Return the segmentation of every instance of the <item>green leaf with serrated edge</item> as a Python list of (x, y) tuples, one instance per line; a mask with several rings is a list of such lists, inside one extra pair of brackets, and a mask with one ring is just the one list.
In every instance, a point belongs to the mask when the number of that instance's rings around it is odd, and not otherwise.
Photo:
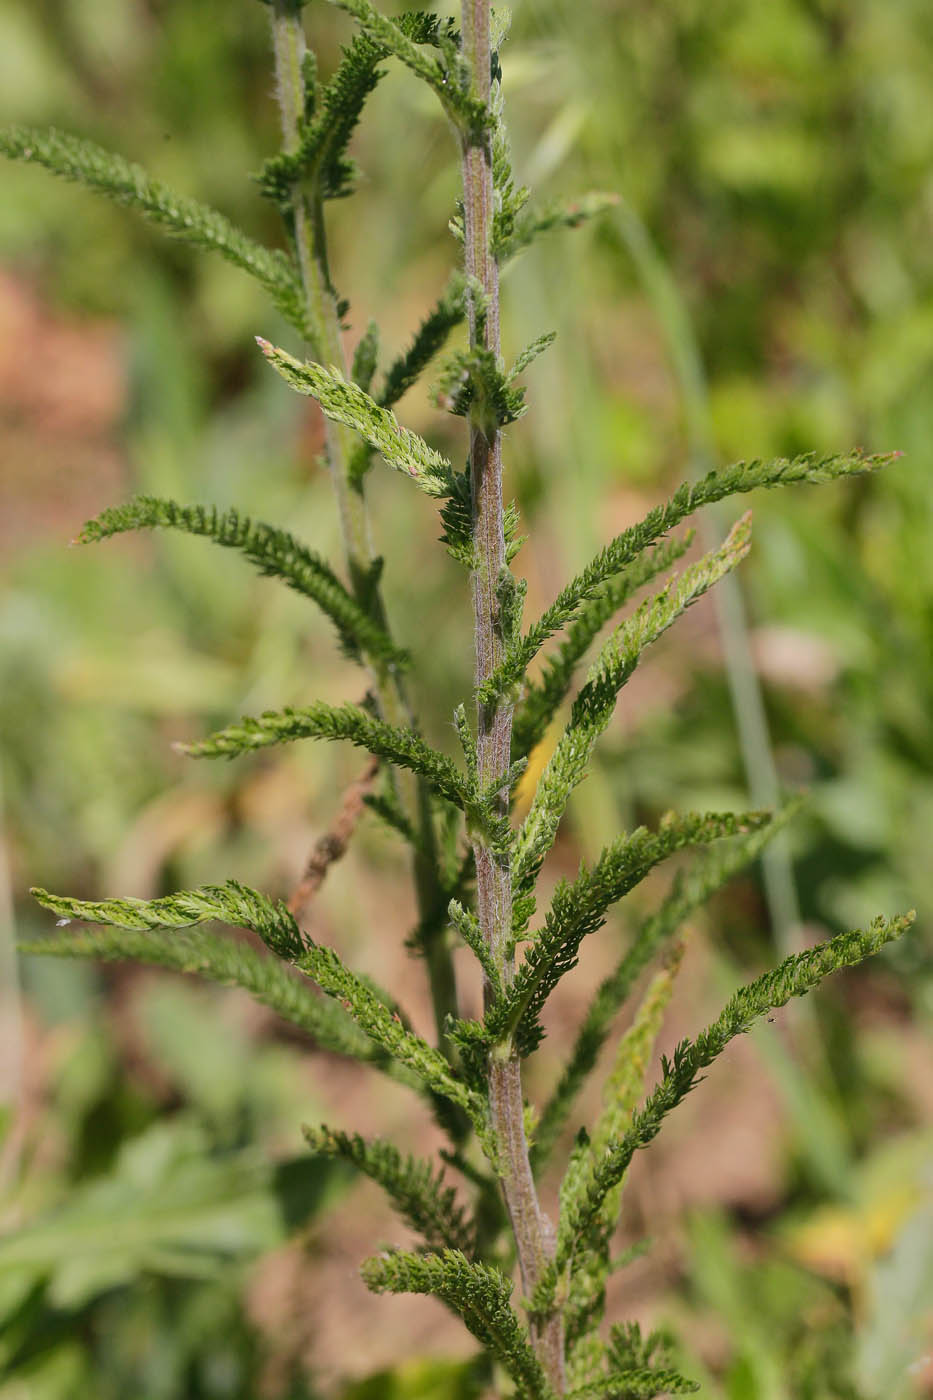
[(664, 541), (647, 550), (584, 605), (568, 628), (565, 639), (544, 661), (540, 676), (533, 682), (526, 683), (524, 695), (516, 710), (513, 727), (512, 752), (516, 755), (527, 754), (541, 741), (550, 723), (570, 689), (577, 666), (605, 624), (639, 590), (669, 568), (686, 552), (693, 540), (693, 531), (688, 531), (683, 538)]
[(438, 1255), (421, 1255), (398, 1251), (368, 1259), (362, 1267), (363, 1280), (373, 1292), (426, 1294), (438, 1298), (461, 1317), (472, 1334), (505, 1369), (516, 1386), (516, 1394), (524, 1400), (552, 1400), (552, 1392), (525, 1330), (510, 1303), (512, 1284), (498, 1269), (469, 1261), (460, 1251), (447, 1251)]
[(295, 1026), (309, 1033), (323, 1050), (381, 1064), (386, 1069), (389, 1064), (338, 1005), (323, 996), (278, 959), (259, 952), (245, 942), (200, 931), (166, 938), (153, 931), (118, 930), (114, 932), (81, 930), (20, 943), (19, 950), (28, 955), (83, 958), (104, 961), (130, 960), (196, 976), (226, 986), (237, 986)]
[[(577, 1145), (561, 1186), (561, 1203), (573, 1200), (581, 1178), (585, 1179), (607, 1146), (627, 1130), (643, 1093), (650, 1060), (673, 989), (674, 980), (681, 963), (684, 945), (683, 940), (670, 947), (663, 969), (656, 973), (646, 990), (632, 1024), (620, 1041), (612, 1070), (603, 1089), (603, 1108), (589, 1139)], [(608, 1194), (599, 1213), (576, 1250), (572, 1263), (569, 1295), (564, 1311), (565, 1332), (568, 1343), (597, 1326), (605, 1310), (606, 1286), (610, 1271), (610, 1244), (618, 1221), (622, 1188), (621, 1180)]]
[(575, 229), (615, 207), (619, 197), (614, 193), (590, 192), (572, 201), (559, 201), (540, 209), (522, 208), (509, 226), (501, 222), (496, 231), (495, 252), (500, 263), (510, 260), (529, 246), (541, 235), (558, 230)]
[(430, 1090), (456, 1104), (466, 1112), (481, 1135), (485, 1133), (485, 1107), (481, 1099), (453, 1076), (444, 1056), (404, 1027), (400, 1019), (367, 983), (344, 967), (334, 950), (313, 943), (301, 933), (288, 907), (232, 880), (221, 886), (207, 886), (148, 901), (130, 898), (101, 901), (81, 901), (35, 889), (31, 891), (40, 904), (61, 918), (81, 920), (134, 930), (182, 928), (215, 919), (255, 931), (272, 950), (309, 976), (327, 995), (337, 999), (363, 1032), (381, 1049), (411, 1071)]
[(108, 509), (85, 525), (75, 543), (93, 542), (136, 529), (165, 528), (207, 538), (220, 545), (238, 550), (266, 576), (279, 578), (291, 588), (313, 600), (334, 623), (346, 652), (354, 656), (364, 655), (396, 665), (408, 665), (408, 654), (395, 647), (382, 627), (364, 611), (323, 560), (286, 531), (240, 515), (234, 508), (224, 511), (212, 506), (182, 506), (170, 499), (142, 496)]
[(556, 338), (557, 332), (547, 332), (538, 337), (520, 352), (506, 376), (510, 381), (525, 371), (530, 365), (537, 358), (553, 344)]
[(548, 1159), (582, 1086), (594, 1068), (619, 1011), (639, 977), (658, 951), (669, 943), (685, 920), (738, 872), (754, 861), (772, 838), (798, 812), (800, 803), (792, 802), (777, 812), (765, 827), (698, 856), (690, 869), (677, 875), (671, 890), (657, 911), (640, 926), (633, 943), (595, 993), (556, 1087), (539, 1118), (532, 1155), (538, 1169)]
[(279, 743), (311, 738), (331, 741), (343, 740), (418, 774), (441, 796), (461, 809), (471, 808), (472, 796), (467, 780), (450, 758), (430, 747), (416, 731), (388, 724), (360, 707), (349, 704), (337, 706), (316, 702), (308, 706), (266, 713), (257, 718), (246, 717), (200, 742), (178, 745), (179, 751), (196, 758), (229, 757)]
[(704, 845), (760, 827), (771, 822), (770, 813), (669, 815), (655, 833), (643, 827), (628, 835), (623, 835), (605, 849), (592, 868), (583, 868), (574, 882), (563, 881), (557, 887), (544, 924), (526, 948), (524, 960), (504, 1000), (487, 1015), (486, 1026), (493, 1041), (512, 1038), (520, 1054), (529, 1054), (537, 1046), (543, 1033), (537, 1020), (548, 996), (562, 977), (576, 965), (582, 941), (605, 924), (608, 910), (660, 863), (676, 852), (691, 846)]
[(257, 342), (270, 363), (296, 391), (314, 398), (328, 418), (351, 428), (393, 468), (412, 478), (423, 491), (437, 499), (451, 495), (451, 464), (415, 433), (401, 427), (393, 414), (382, 407), (358, 386), (344, 379), (337, 369), (300, 361), (257, 336)]
[(452, 275), (438, 300), (428, 313), (415, 333), (410, 345), (390, 366), (386, 373), (382, 389), (375, 397), (380, 406), (390, 409), (417, 380), (446, 342), (452, 330), (464, 320), (466, 315), (465, 292), (465, 278), (458, 272)]
[(456, 1249), (472, 1255), (476, 1232), (463, 1207), (458, 1203), (455, 1190), (446, 1183), (443, 1172), (434, 1168), (430, 1161), (402, 1155), (392, 1144), (378, 1140), (367, 1140), (356, 1134), (351, 1135), (321, 1125), (302, 1129), (313, 1154), (347, 1162), (382, 1188), (402, 1218), (424, 1238), (426, 1244), (433, 1249)]
[(129, 897), (95, 901), (82, 901), (34, 888), (30, 892), (42, 906), (63, 919), (74, 919), (131, 930), (147, 930), (187, 928), (211, 920), (222, 921), (235, 927), (251, 929), (278, 955), (290, 961), (298, 960), (305, 950), (306, 942), (291, 913), (285, 905), (233, 880), (221, 885), (209, 885), (150, 900)]
[(503, 663), (480, 689), (480, 699), (488, 704), (522, 679), (530, 663), (546, 640), (573, 620), (581, 604), (592, 598), (602, 585), (622, 571), (640, 553), (700, 507), (740, 493), (798, 483), (816, 484), (880, 469), (900, 454), (894, 453), (870, 456), (854, 452), (821, 458), (809, 454), (790, 459), (743, 461), (709, 474), (697, 482), (683, 484), (666, 503), (651, 510), (642, 521), (618, 535), (566, 587), (516, 646), (510, 648)]
[(450, 923), (460, 936), (463, 941), (474, 953), (482, 968), (493, 994), (497, 997), (503, 992), (499, 972), (483, 937), (479, 921), (473, 912), (464, 908), (457, 899), (452, 899), (448, 907)]
[[(446, 112), (457, 126), (472, 132), (482, 131), (488, 125), (489, 115), (485, 104), (472, 95), (467, 76), (452, 45), (441, 43), (445, 64), (427, 54), (407, 36), (403, 28), (395, 21), (384, 15), (368, 0), (331, 0), (332, 4), (350, 14), (357, 20), (365, 34), (388, 50), (434, 90)], [(440, 42), (443, 37), (440, 31), (433, 36), (432, 42)]]
[(369, 392), (377, 367), (379, 347), (379, 329), (376, 321), (370, 321), (364, 334), (357, 345), (354, 354), (352, 368), (352, 377), (355, 383), (366, 392)]
[(660, 637), (690, 606), (744, 558), (750, 546), (750, 515), (746, 515), (734, 525), (723, 545), (673, 578), (662, 592), (645, 602), (630, 618), (621, 624), (603, 645), (583, 687), (573, 703), (570, 719), (539, 781), (532, 804), (516, 840), (512, 867), (514, 888), (522, 893), (530, 888), (551, 845), (571, 793), (584, 776), (593, 748), (612, 717), (618, 694), (636, 668), (644, 649)]
[(42, 165), (56, 175), (81, 184), (115, 202), (136, 210), (145, 218), (173, 236), (201, 249), (215, 252), (256, 279), (270, 295), (281, 314), (303, 335), (308, 335), (301, 284), (296, 268), (284, 253), (257, 244), (215, 209), (177, 193), (149, 175), (143, 168), (78, 137), (55, 130), (14, 126), (0, 129), (0, 152), (12, 159)]
[(805, 995), (835, 970), (857, 965), (906, 932), (915, 918), (914, 912), (890, 919), (878, 918), (866, 929), (842, 933), (799, 954), (791, 955), (775, 968), (739, 990), (729, 1001), (718, 1019), (694, 1040), (685, 1040), (678, 1046), (671, 1061), (665, 1060), (663, 1077), (634, 1118), (631, 1128), (623, 1137), (611, 1143), (586, 1179), (580, 1181), (573, 1200), (567, 1201), (559, 1223), (556, 1259), (544, 1272), (532, 1300), (533, 1311), (546, 1313), (553, 1303), (558, 1277), (569, 1261), (578, 1241), (598, 1214), (609, 1191), (622, 1179), (635, 1153), (655, 1139), (666, 1117), (698, 1083), (701, 1071), (709, 1066), (735, 1037), (749, 1030), (756, 1020), (787, 1003), (791, 998)]
[(643, 1396), (649, 1400), (666, 1395), (696, 1393), (700, 1389), (699, 1385), (672, 1369), (655, 1370), (650, 1368), (635, 1370), (613, 1374), (569, 1392), (568, 1400), (642, 1400)]

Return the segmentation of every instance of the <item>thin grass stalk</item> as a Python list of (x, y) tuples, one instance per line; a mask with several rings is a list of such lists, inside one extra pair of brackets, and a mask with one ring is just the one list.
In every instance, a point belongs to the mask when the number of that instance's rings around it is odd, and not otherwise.
[[(425, 786), (409, 773), (396, 772), (395, 780), (407, 818), (421, 835), (421, 849), (412, 856), (420, 927), (438, 929), (425, 948), (438, 1042), (449, 1050), (445, 1029), (449, 1017), (458, 1013), (455, 975), (444, 924), (436, 917), (444, 899), (437, 877), (436, 843), (429, 798)], [(340, 330), (337, 300), (330, 278), (322, 196), (318, 190), (295, 186), (292, 203), (293, 233), (307, 306), (307, 320), (315, 338), (309, 346), (312, 358), (325, 365), (335, 365), (347, 379), (348, 367)], [(349, 468), (356, 442), (353, 430), (327, 419), (327, 458), (337, 502), (344, 550), (352, 587), (357, 599), (389, 631), (381, 594), (373, 573), (375, 558), (363, 484), (352, 480)], [(298, 145), (304, 98), (302, 71), (306, 42), (300, 14), (292, 0), (275, 0), (271, 8), (272, 39), (284, 150), (292, 153)], [(374, 662), (371, 671), (375, 696), (382, 719), (398, 727), (410, 727), (413, 722), (400, 673), (388, 663)]]

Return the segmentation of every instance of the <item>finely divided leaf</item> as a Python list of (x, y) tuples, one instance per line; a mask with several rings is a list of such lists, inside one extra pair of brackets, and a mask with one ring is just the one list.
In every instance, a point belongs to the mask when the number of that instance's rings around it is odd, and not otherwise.
[(416, 1293), (437, 1297), (462, 1318), (468, 1329), (510, 1375), (522, 1400), (550, 1400), (553, 1394), (525, 1330), (510, 1303), (512, 1288), (510, 1281), (496, 1269), (469, 1261), (462, 1252), (449, 1250), (439, 1255), (421, 1255), (398, 1251), (368, 1259), (362, 1267), (363, 1280), (373, 1292)]
[(337, 706), (316, 702), (308, 706), (265, 713), (258, 718), (246, 717), (200, 742), (178, 746), (180, 751), (194, 757), (229, 757), (275, 744), (307, 738), (347, 741), (422, 777), (438, 795), (462, 809), (470, 808), (473, 795), (464, 776), (450, 758), (432, 748), (413, 730), (387, 724), (360, 707), (349, 704)]
[(724, 846), (702, 853), (688, 872), (678, 874), (670, 892), (657, 911), (642, 924), (632, 944), (596, 992), (552, 1096), (543, 1109), (536, 1131), (533, 1158), (538, 1167), (549, 1157), (584, 1082), (594, 1068), (619, 1011), (639, 977), (660, 948), (667, 946), (685, 920), (740, 870), (753, 861), (799, 809), (795, 802), (781, 809), (768, 824)]
[(858, 964), (879, 951), (885, 944), (902, 936), (913, 922), (914, 913), (889, 919), (878, 918), (865, 930), (848, 931), (784, 960), (779, 966), (736, 992), (717, 1020), (693, 1041), (685, 1040), (676, 1048), (672, 1061), (664, 1061), (664, 1076), (633, 1119), (629, 1131), (608, 1145), (589, 1172), (580, 1176), (572, 1199), (566, 1199), (559, 1227), (556, 1261), (542, 1280), (534, 1300), (536, 1309), (550, 1306), (559, 1272), (569, 1262), (578, 1243), (598, 1216), (609, 1193), (621, 1181), (635, 1153), (653, 1140), (667, 1116), (698, 1083), (702, 1070), (708, 1067), (735, 1037), (747, 1031), (760, 1017), (815, 988), (829, 973)]
[(571, 202), (556, 202), (543, 209), (522, 208), (508, 224), (500, 223), (496, 230), (495, 250), (500, 263), (507, 261), (532, 244), (540, 235), (556, 230), (573, 229), (611, 209), (618, 203), (618, 195), (612, 193), (590, 192)]
[(223, 258), (250, 274), (266, 288), (282, 315), (303, 335), (308, 335), (301, 284), (295, 267), (284, 253), (268, 249), (252, 240), (215, 209), (179, 194), (148, 175), (143, 168), (78, 137), (52, 129), (44, 130), (15, 126), (0, 129), (0, 152), (13, 159), (41, 164), (53, 173), (79, 183), (124, 206), (135, 208), (148, 220), (195, 247), (218, 252)]
[(446, 1184), (442, 1170), (435, 1170), (431, 1162), (403, 1155), (391, 1144), (380, 1140), (368, 1141), (357, 1134), (350, 1135), (322, 1125), (318, 1129), (306, 1126), (303, 1131), (313, 1153), (347, 1162), (381, 1186), (403, 1219), (420, 1234), (431, 1249), (457, 1249), (471, 1256), (475, 1242), (475, 1229), (457, 1199), (455, 1190)]
[(392, 364), (386, 373), (383, 386), (376, 398), (381, 407), (390, 408), (404, 395), (447, 341), (451, 331), (464, 320), (466, 314), (464, 277), (458, 272), (453, 274), (441, 296), (422, 322), (408, 347)]
[(612, 540), (560, 594), (519, 643), (510, 649), (503, 663), (480, 690), (481, 699), (488, 704), (522, 679), (529, 665), (546, 640), (573, 620), (581, 604), (592, 598), (602, 585), (618, 574), (642, 552), (697, 509), (736, 494), (795, 483), (819, 483), (878, 470), (898, 454), (867, 456), (858, 451), (819, 459), (810, 454), (789, 459), (743, 461), (711, 473), (696, 483), (684, 483), (666, 503), (651, 510), (645, 518)]
[(169, 528), (211, 539), (217, 544), (240, 550), (264, 575), (276, 577), (318, 604), (335, 625), (345, 650), (354, 657), (362, 655), (399, 665), (407, 663), (407, 654), (395, 647), (384, 630), (360, 606), (321, 558), (284, 530), (240, 516), (235, 509), (223, 511), (211, 506), (182, 506), (169, 499), (140, 496), (119, 507), (110, 508), (86, 524), (78, 538), (80, 544), (94, 541), (139, 528)]
[(665, 541), (646, 551), (583, 606), (567, 630), (566, 639), (545, 659), (540, 678), (526, 684), (524, 697), (516, 710), (513, 728), (512, 751), (516, 756), (529, 753), (542, 739), (548, 726), (570, 689), (576, 667), (605, 624), (639, 590), (673, 565), (688, 549), (693, 537), (692, 530), (682, 538)]
[(411, 1071), (430, 1091), (450, 1100), (467, 1113), (481, 1135), (485, 1129), (485, 1106), (480, 1098), (452, 1075), (448, 1062), (424, 1040), (405, 1028), (398, 1014), (375, 992), (370, 984), (345, 968), (334, 950), (316, 944), (302, 934), (286, 905), (230, 880), (224, 886), (207, 886), (148, 901), (130, 898), (87, 903), (36, 889), (32, 891), (39, 903), (61, 918), (82, 920), (133, 930), (177, 929), (216, 919), (256, 932), (271, 950), (309, 976), (326, 994), (339, 1002), (365, 1034), (384, 1052)]
[(306, 943), (292, 915), (285, 905), (230, 879), (222, 886), (210, 885), (150, 900), (142, 900), (130, 897), (100, 901), (82, 901), (34, 888), (31, 892), (41, 905), (66, 921), (74, 919), (130, 930), (178, 929), (216, 920), (241, 928), (253, 929), (277, 955), (291, 961), (297, 960), (305, 951)]
[(421, 42), (437, 44), (444, 56), (444, 63), (426, 53), (408, 34), (402, 24), (381, 13), (369, 0), (330, 0), (338, 7), (356, 18), (365, 34), (400, 60), (435, 91), (444, 109), (458, 127), (474, 132), (483, 130), (488, 124), (489, 115), (485, 104), (472, 95), (467, 72), (461, 62), (451, 36), (436, 26), (430, 36), (424, 34), (417, 36)]
[(19, 944), (20, 951), (29, 955), (84, 958), (102, 961), (130, 960), (198, 976), (221, 985), (239, 987), (287, 1021), (311, 1035), (322, 1050), (371, 1062), (391, 1072), (391, 1063), (373, 1045), (339, 1005), (323, 995), (279, 959), (258, 951), (245, 942), (200, 931), (166, 937), (158, 932), (122, 929), (69, 932)]
[(393, 468), (409, 476), (429, 495), (441, 499), (451, 494), (451, 464), (416, 434), (401, 427), (393, 414), (382, 407), (358, 386), (344, 379), (337, 369), (299, 360), (257, 337), (257, 342), (272, 365), (294, 389), (317, 400), (325, 416), (352, 429)]
[(518, 835), (513, 862), (513, 884), (523, 894), (530, 888), (555, 837), (560, 820), (571, 793), (583, 777), (596, 741), (608, 726), (620, 691), (636, 668), (642, 651), (659, 637), (699, 598), (743, 559), (750, 545), (750, 516), (738, 520), (721, 548), (708, 554), (670, 582), (664, 591), (644, 603), (631, 618), (622, 623), (604, 644), (572, 708), (570, 719), (538, 784), (532, 806)]
[(543, 927), (533, 938), (506, 997), (489, 1012), (486, 1024), (492, 1038), (497, 1041), (512, 1036), (520, 1054), (527, 1055), (535, 1049), (544, 1034), (538, 1019), (547, 998), (562, 977), (576, 965), (582, 940), (604, 924), (609, 908), (637, 885), (660, 861), (689, 846), (706, 844), (769, 824), (771, 814), (754, 812), (745, 814), (693, 814), (668, 817), (655, 833), (643, 828), (620, 838), (606, 848), (592, 869), (583, 868), (574, 883), (562, 882), (557, 888)]

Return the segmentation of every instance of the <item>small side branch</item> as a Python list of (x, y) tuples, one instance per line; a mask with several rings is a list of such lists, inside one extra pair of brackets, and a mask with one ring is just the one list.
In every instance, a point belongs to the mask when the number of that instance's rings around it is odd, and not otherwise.
[(360, 775), (345, 791), (333, 827), (316, 841), (308, 859), (301, 879), (289, 899), (288, 907), (296, 918), (300, 918), (321, 886), (331, 865), (338, 861), (344, 856), (365, 808), (365, 799), (372, 791), (380, 765), (380, 758), (372, 757)]

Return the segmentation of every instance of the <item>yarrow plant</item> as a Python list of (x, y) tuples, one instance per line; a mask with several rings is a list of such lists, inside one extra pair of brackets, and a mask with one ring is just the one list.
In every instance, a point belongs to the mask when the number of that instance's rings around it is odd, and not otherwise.
[[(668, 815), (657, 827), (618, 835), (539, 911), (537, 881), (568, 804), (643, 652), (747, 555), (751, 520), (743, 516), (720, 546), (672, 576), (619, 622), (623, 606), (679, 563), (692, 537), (671, 533), (700, 507), (761, 488), (830, 481), (880, 469), (889, 458), (861, 454), (740, 462), (687, 485), (609, 542), (531, 623), (523, 621), (524, 584), (511, 570), (518, 549), (517, 512), (503, 497), (503, 429), (527, 411), (519, 379), (554, 338), (544, 335), (507, 362), (500, 347), (499, 270), (547, 231), (573, 227), (607, 207), (604, 195), (538, 209), (514, 179), (503, 118), (501, 50), (509, 23), (483, 0), (464, 0), (460, 27), (425, 12), (388, 17), (366, 0), (334, 0), (359, 26), (326, 82), (305, 42), (303, 0), (262, 0), (269, 8), (283, 146), (262, 168), (259, 187), (283, 215), (288, 251), (260, 247), (213, 209), (175, 194), (136, 166), (68, 134), (13, 128), (0, 133), (2, 152), (98, 190), (196, 247), (215, 251), (259, 281), (304, 348), (297, 354), (258, 338), (259, 349), (288, 387), (317, 401), (327, 421), (326, 449), (346, 554), (340, 571), (283, 529), (211, 507), (143, 496), (106, 511), (83, 528), (85, 543), (146, 527), (189, 532), (228, 547), (312, 601), (332, 621), (343, 649), (369, 677), (364, 704), (311, 704), (244, 718), (182, 749), (195, 758), (227, 757), (300, 739), (341, 740), (366, 750), (383, 769), (383, 787), (360, 798), (410, 845), (419, 919), (411, 943), (425, 965), (437, 1027), (433, 1043), (415, 1033), (394, 1000), (303, 931), (291, 907), (232, 880), (147, 901), (124, 896), (92, 903), (35, 890), (61, 926), (78, 920), (99, 930), (67, 930), (27, 947), (33, 953), (149, 962), (244, 988), (331, 1052), (356, 1059), (423, 1095), (450, 1142), (437, 1165), (332, 1125), (305, 1129), (311, 1152), (347, 1162), (380, 1185), (423, 1247), (383, 1252), (363, 1263), (363, 1278), (373, 1291), (433, 1294), (460, 1316), (487, 1356), (490, 1377), (523, 1397), (648, 1397), (697, 1389), (671, 1366), (664, 1339), (623, 1321), (602, 1332), (612, 1241), (629, 1166), (728, 1044), (760, 1018), (904, 934), (912, 916), (882, 918), (795, 955), (736, 992), (712, 1024), (679, 1045), (647, 1093), (644, 1078), (682, 954), (681, 928), (689, 915), (761, 852), (793, 811)], [(463, 197), (450, 222), (463, 259), (406, 349), (381, 372), (378, 328), (370, 324), (348, 366), (341, 331), (347, 311), (332, 283), (326, 238), (327, 201), (351, 194), (357, 169), (347, 150), (365, 102), (393, 60), (430, 87), (445, 112), (461, 160)], [(408, 695), (412, 660), (392, 639), (367, 514), (367, 476), (378, 459), (438, 502), (443, 543), (469, 574), (474, 617), (475, 691), (454, 713), (461, 763), (434, 749), (413, 722)], [(545, 1004), (614, 905), (670, 855), (696, 852), (596, 993), (548, 1101), (529, 1112), (523, 1089), (523, 1063), (540, 1045)], [(578, 1131), (563, 1177), (556, 1219), (543, 1212), (537, 1181), (575, 1118), (577, 1097), (630, 996), (653, 961), (658, 964), (618, 1045), (597, 1122)], [(398, 420), (393, 409), (464, 322), (467, 342), (441, 365), (438, 404), (464, 421), (468, 464), (462, 470)], [(482, 966), (485, 1009), (478, 1020), (461, 1015), (451, 954), (459, 939)], [(513, 817), (513, 794), (533, 750), (567, 713), (522, 822)], [(254, 931), (269, 952), (203, 929), (213, 921)]]

